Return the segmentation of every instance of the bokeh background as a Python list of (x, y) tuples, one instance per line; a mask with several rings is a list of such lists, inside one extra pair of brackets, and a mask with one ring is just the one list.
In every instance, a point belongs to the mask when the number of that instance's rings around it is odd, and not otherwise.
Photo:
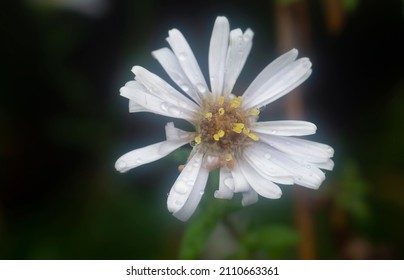
[[(263, 259), (404, 259), (404, 42), (404, 2), (399, 0), (377, 1), (353, 0), (203, 1), (67, 0), (4, 1), (0, 13), (1, 46), (0, 109), (0, 259), (9, 259)], [(255, 33), (253, 49), (236, 86), (236, 93), (240, 94), (263, 68), (285, 50), (296, 47), (313, 62), (313, 75), (298, 90), (268, 106), (262, 117), (268, 120), (298, 117), (318, 124), (318, 133), (309, 139), (329, 144), (335, 148), (335, 168), (318, 191), (283, 185), (283, 197), (278, 200), (261, 199), (257, 204), (242, 209), (238, 195), (233, 202), (213, 199), (218, 174), (212, 174), (211, 182), (195, 215), (186, 224), (177, 220), (166, 210), (167, 193), (178, 175), (177, 166), (186, 160), (187, 147), (161, 160), (122, 174), (114, 171), (115, 160), (125, 152), (164, 139), (164, 125), (171, 120), (147, 113), (129, 114), (127, 100), (119, 95), (119, 88), (132, 78), (131, 66), (141, 65), (169, 80), (167, 76), (151, 55), (151, 51), (168, 45), (165, 40), (168, 30), (175, 27), (184, 32), (206, 76), (209, 40), (214, 21), (217, 15), (228, 16), (232, 28), (252, 28)]]

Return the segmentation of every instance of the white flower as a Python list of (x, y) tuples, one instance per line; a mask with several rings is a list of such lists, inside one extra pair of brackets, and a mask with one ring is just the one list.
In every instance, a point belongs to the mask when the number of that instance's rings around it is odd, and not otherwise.
[(309, 122), (301, 121), (273, 121), (257, 122), (260, 108), (272, 102), (286, 94), (306, 80), (311, 74), (311, 61), (307, 58), (296, 59), (298, 52), (295, 48), (284, 54), (268, 65), (249, 86), (242, 96), (234, 96), (233, 87), (243, 67), (252, 46), (253, 31), (248, 28), (244, 33), (239, 29), (230, 30), (227, 18), (218, 16), (213, 29), (209, 51), (209, 64), (210, 90), (190, 47), (180, 31), (176, 29), (170, 30), (167, 40), (171, 48), (162, 48), (152, 53), (175, 83), (187, 96), (183, 94), (156, 75), (139, 66), (132, 67), (136, 78), (120, 89), (121, 95), (129, 99), (129, 112), (147, 111), (170, 117), (183, 119), (195, 126), (195, 132), (187, 132), (174, 127), (173, 122), (166, 125), (166, 140), (149, 146), (131, 151), (118, 159), (115, 166), (118, 171), (124, 172), (141, 165), (160, 159), (183, 145), (190, 143), (193, 148), (188, 161), (170, 191), (167, 202), (168, 210), (179, 219), (185, 221), (193, 214), (204, 192), (209, 173), (213, 169), (220, 168), (220, 180), (218, 189), (215, 193), (216, 198), (231, 199), (234, 193), (242, 192), (242, 205), (254, 204), (258, 199), (258, 195), (273, 199), (279, 198), (282, 192), (277, 184), (296, 184), (316, 190), (326, 177), (320, 169), (332, 169), (334, 164), (331, 158), (334, 152), (331, 146), (293, 137), (314, 134), (317, 126)]

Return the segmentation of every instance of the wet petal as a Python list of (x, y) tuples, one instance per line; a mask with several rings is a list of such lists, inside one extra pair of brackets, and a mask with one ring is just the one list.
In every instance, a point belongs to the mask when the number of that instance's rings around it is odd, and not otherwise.
[(248, 191), (242, 193), (242, 206), (247, 206), (256, 203), (258, 200), (258, 194), (254, 189), (250, 187)]
[(180, 31), (176, 29), (169, 30), (169, 36), (167, 40), (177, 58), (180, 65), (186, 75), (193, 85), (197, 91), (198, 95), (201, 97), (209, 93), (208, 88), (205, 80), (195, 57), (191, 49), (186, 40)]
[(141, 148), (132, 151), (125, 154), (118, 159), (115, 164), (115, 168), (122, 173), (139, 166), (145, 164), (155, 161), (167, 155), (181, 146), (187, 143), (187, 140), (177, 140), (173, 141), (164, 141)]
[(297, 55), (297, 50), (292, 50), (277, 59), (264, 69), (252, 83), (243, 95), (244, 106), (247, 108), (255, 108), (265, 106), (265, 105), (274, 101), (287, 93), (299, 85), (309, 77), (311, 73), (311, 61), (307, 58), (302, 58), (294, 61)]
[(245, 177), (243, 173), (240, 169), (239, 165), (236, 161), (234, 167), (231, 171), (234, 183), (234, 192), (244, 192), (248, 191), (250, 187), (249, 183)]
[(167, 123), (165, 129), (166, 135), (166, 139), (169, 140), (180, 140), (178, 139), (189, 141), (195, 133), (191, 132), (188, 132), (175, 127), (173, 122), (169, 122), (171, 123)]
[(220, 168), (219, 186), (219, 190), (215, 191), (214, 196), (215, 198), (222, 199), (229, 199), (233, 198), (234, 182), (232, 175), (230, 171), (224, 168)]
[(281, 197), (282, 193), (281, 189), (277, 185), (261, 176), (245, 161), (239, 161), (240, 168), (246, 179), (252, 188), (260, 195), (267, 198), (273, 199), (277, 199)]
[(224, 82), (225, 68), (226, 58), (228, 49), (229, 39), (229, 23), (226, 17), (217, 17), (214, 26), (210, 42), (209, 53), (209, 71), (211, 87), (211, 91), (214, 96), (218, 97), (222, 94)]
[(193, 99), (196, 103), (201, 104), (201, 99), (196, 90), (184, 72), (175, 55), (169, 48), (163, 48), (152, 52), (152, 54), (159, 62), (170, 77), (185, 93)]
[[(142, 85), (135, 81), (129, 86), (125, 86), (120, 89), (120, 94), (136, 103), (138, 107), (140, 106), (145, 108), (149, 111), (158, 114), (171, 117), (176, 118), (184, 119), (192, 123), (194, 119), (194, 113), (187, 109), (179, 106), (174, 100), (167, 101), (153, 95), (146, 90)], [(136, 87), (133, 85), (137, 85)]]
[(244, 33), (244, 35), (240, 29), (235, 29), (230, 32), (230, 42), (226, 60), (225, 73), (224, 85), (223, 94), (228, 96), (232, 91), (238, 77), (246, 61), (252, 47), (252, 39), (254, 35), (253, 31), (251, 29), (247, 29)]
[(209, 172), (208, 170), (202, 167), (203, 154), (201, 152), (197, 152), (190, 160), (180, 174), (170, 191), (167, 201), (167, 208), (174, 216), (183, 221), (186, 221), (194, 212), (203, 194), (206, 184)]
[(297, 136), (310, 135), (315, 133), (317, 128), (315, 124), (309, 122), (303, 121), (269, 121), (265, 122), (258, 122), (254, 123), (251, 129), (255, 132), (271, 135), (290, 136)]

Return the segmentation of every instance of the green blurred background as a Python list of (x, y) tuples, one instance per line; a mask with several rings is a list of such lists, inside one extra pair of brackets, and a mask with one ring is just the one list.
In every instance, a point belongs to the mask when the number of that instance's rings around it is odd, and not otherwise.
[[(399, 0), (377, 1), (353, 0), (214, 1), (58, 0), (4, 1), (0, 14), (2, 69), (0, 89), (0, 259), (175, 259), (179, 258), (220, 259), (404, 259), (404, 42), (404, 2)], [(329, 144), (335, 148), (335, 168), (317, 192), (299, 187), (283, 186), (284, 196), (278, 200), (261, 199), (257, 204), (242, 209), (238, 195), (233, 202), (213, 199), (218, 174), (212, 173), (211, 183), (195, 215), (186, 224), (176, 220), (166, 209), (167, 193), (178, 175), (177, 167), (186, 157), (186, 148), (159, 161), (122, 174), (114, 170), (115, 159), (127, 151), (163, 140), (165, 123), (172, 120), (145, 113), (129, 114), (127, 100), (119, 96), (119, 88), (134, 75), (129, 71), (133, 65), (141, 65), (169, 80), (150, 52), (166, 45), (167, 30), (175, 27), (182, 31), (193, 49), (206, 76), (207, 54), (213, 22), (218, 15), (228, 16), (232, 28), (252, 28), (255, 33), (253, 49), (236, 86), (239, 95), (265, 66), (291, 45), (298, 47), (302, 56), (309, 56), (313, 63), (313, 75), (293, 96), (299, 96), (304, 109), (302, 118), (317, 124), (319, 132), (309, 139)], [(286, 97), (266, 107), (263, 119), (288, 119), (286, 111), (292, 99)]]

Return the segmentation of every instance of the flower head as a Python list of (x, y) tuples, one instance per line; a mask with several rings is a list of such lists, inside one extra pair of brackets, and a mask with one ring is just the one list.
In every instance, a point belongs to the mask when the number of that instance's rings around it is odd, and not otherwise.
[(136, 78), (120, 89), (121, 95), (129, 99), (129, 112), (144, 111), (186, 120), (195, 127), (195, 131), (189, 132), (176, 128), (172, 122), (166, 125), (166, 140), (149, 146), (131, 151), (118, 159), (115, 166), (118, 171), (124, 172), (141, 165), (160, 159), (183, 145), (190, 143), (193, 148), (188, 160), (170, 191), (167, 202), (168, 210), (179, 219), (185, 221), (193, 214), (204, 192), (209, 172), (217, 168), (221, 169), (218, 189), (214, 194), (216, 198), (231, 199), (235, 193), (242, 192), (242, 205), (248, 205), (258, 201), (258, 195), (273, 199), (279, 198), (282, 192), (277, 184), (296, 184), (316, 190), (326, 177), (320, 169), (333, 169), (332, 158), (334, 151), (330, 146), (294, 137), (314, 134), (317, 128), (314, 124), (303, 121), (273, 121), (257, 122), (261, 108), (286, 94), (306, 80), (311, 75), (311, 61), (307, 58), (296, 59), (298, 52), (295, 48), (284, 54), (268, 65), (257, 77), (242, 95), (234, 94), (233, 87), (244, 65), (252, 46), (253, 32), (248, 28), (244, 33), (239, 29), (230, 30), (227, 18), (218, 16), (214, 25), (209, 50), (209, 88), (191, 49), (181, 32), (176, 29), (170, 30), (167, 40), (171, 48), (162, 48), (152, 53), (178, 87), (185, 95), (156, 75), (139, 66), (132, 67)]

